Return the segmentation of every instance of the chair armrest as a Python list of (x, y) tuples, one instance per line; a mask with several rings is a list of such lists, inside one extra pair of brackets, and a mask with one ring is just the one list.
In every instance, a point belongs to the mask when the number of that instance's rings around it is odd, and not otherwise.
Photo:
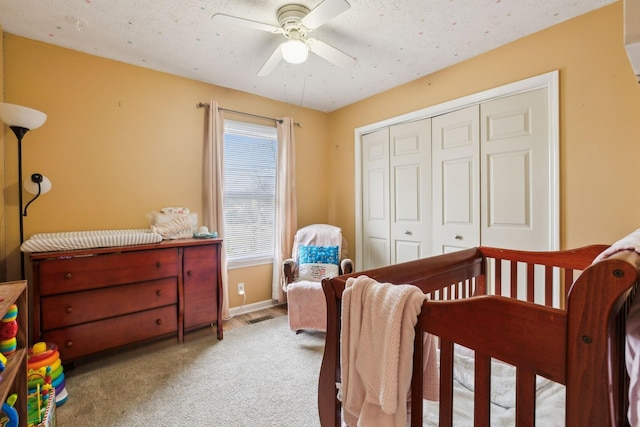
[(285, 283), (288, 284), (292, 283), (294, 279), (294, 274), (296, 267), (296, 262), (295, 260), (290, 258), (283, 261), (283, 272), (285, 279)]
[(341, 261), (341, 274), (349, 274), (353, 272), (353, 263), (351, 259), (346, 258)]

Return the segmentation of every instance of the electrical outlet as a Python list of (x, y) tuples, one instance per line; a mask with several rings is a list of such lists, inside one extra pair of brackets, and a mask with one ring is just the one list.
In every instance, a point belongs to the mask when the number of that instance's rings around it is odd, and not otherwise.
[(243, 282), (237, 284), (237, 291), (239, 296), (245, 295), (245, 291), (244, 284)]

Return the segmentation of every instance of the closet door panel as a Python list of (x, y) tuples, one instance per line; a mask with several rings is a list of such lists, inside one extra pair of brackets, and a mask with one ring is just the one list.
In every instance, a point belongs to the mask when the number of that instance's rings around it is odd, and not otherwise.
[(390, 128), (390, 203), (391, 207), (390, 216), (391, 264), (409, 261), (429, 256), (431, 252), (431, 125), (430, 118), (396, 125)]
[(551, 213), (550, 196), (552, 181), (550, 166), (548, 89), (544, 88), (486, 102), (481, 105), (481, 118), (484, 126), (481, 133), (481, 152), (482, 190), (485, 195), (481, 214), (483, 219), (481, 230), (483, 245), (526, 249), (531, 250), (549, 250)]
[(385, 266), (390, 263), (389, 200), (389, 133), (387, 128), (362, 136), (362, 186), (363, 196), (362, 201), (363, 223), (363, 270)]
[(445, 253), (480, 245), (480, 189), (479, 180), (480, 176), (479, 165), (479, 107), (475, 105), (433, 118), (432, 146), (433, 152), (433, 254)]

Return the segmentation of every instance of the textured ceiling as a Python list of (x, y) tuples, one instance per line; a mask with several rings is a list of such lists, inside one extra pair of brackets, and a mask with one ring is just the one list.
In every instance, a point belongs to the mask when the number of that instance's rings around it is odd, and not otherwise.
[[(339, 68), (314, 55), (301, 65), (280, 64), (268, 77), (255, 76), (278, 45), (285, 39), (280, 35), (232, 25), (212, 19), (213, 14), (221, 13), (277, 25), (276, 10), (292, 1), (278, 0), (0, 0), (0, 22), (5, 32), (99, 56), (247, 92), (322, 111), (331, 111), (429, 74), (553, 25), (612, 3), (617, 0), (348, 0), (351, 7), (310, 34), (356, 58), (356, 65), (347, 69)], [(312, 10), (321, 0), (293, 0)]]

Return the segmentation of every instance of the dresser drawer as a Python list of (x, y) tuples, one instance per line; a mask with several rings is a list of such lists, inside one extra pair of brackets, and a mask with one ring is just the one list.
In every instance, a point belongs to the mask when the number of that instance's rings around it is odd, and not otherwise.
[(171, 277), (152, 281), (120, 286), (113, 286), (101, 289), (49, 296), (41, 298), (42, 319), (41, 317), (43, 331), (69, 326), (163, 306), (178, 303), (177, 278)]
[(42, 334), (43, 341), (56, 343), (59, 349), (61, 360), (66, 362), (98, 352), (177, 332), (177, 305), (172, 305), (164, 307), (98, 321), (61, 329), (46, 332)]
[(40, 262), (40, 295), (43, 296), (67, 292), (72, 292), (122, 284), (145, 281), (167, 277), (178, 276), (178, 254), (176, 249), (172, 248), (162, 249), (105, 254), (64, 259), (44, 260)]

